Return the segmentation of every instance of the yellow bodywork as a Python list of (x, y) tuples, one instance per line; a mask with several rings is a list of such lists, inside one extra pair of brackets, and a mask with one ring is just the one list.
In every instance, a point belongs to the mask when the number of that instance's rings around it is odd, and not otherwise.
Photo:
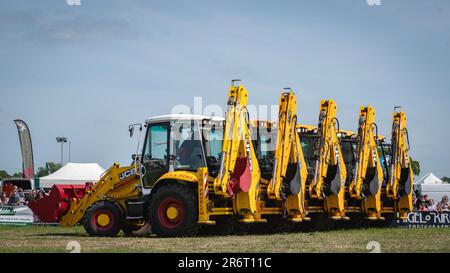
[(163, 174), (160, 178), (159, 177), (155, 184), (162, 182), (160, 181), (169, 180), (176, 180), (190, 182), (198, 182), (199, 180), (197, 173), (190, 171), (174, 171)]
[(409, 153), (409, 146), (407, 137), (407, 131), (406, 127), (407, 123), (406, 114), (403, 112), (394, 112), (393, 117), (392, 129), (391, 148), (390, 171), (390, 175), (389, 180), (386, 186), (386, 191), (387, 197), (394, 199), (396, 210), (399, 214), (399, 217), (404, 219), (407, 217), (407, 213), (411, 212), (413, 208), (412, 203), (414, 176), (411, 165), (411, 159)]
[[(259, 219), (257, 210), (260, 210), (257, 200), (260, 178), (260, 171), (249, 130), (250, 122), (247, 109), (248, 93), (246, 89), (241, 85), (236, 86), (232, 85), (229, 90), (224, 132), (223, 137), (221, 165), (219, 174), (214, 181), (214, 193), (227, 197), (232, 197), (234, 211), (242, 216), (242, 222), (251, 222), (261, 220)], [(229, 191), (230, 181), (235, 169), (238, 158), (246, 158), (250, 166), (251, 176), (251, 185), (247, 192), (240, 191), (234, 196), (230, 196)]]
[(350, 197), (361, 201), (362, 210), (367, 214), (369, 220), (383, 219), (381, 215), (382, 206), (381, 203), (381, 190), (384, 177), (378, 153), (377, 135), (375, 133), (375, 110), (370, 106), (365, 107), (361, 105), (358, 125), (356, 148), (356, 163), (354, 169), (354, 176), (349, 186), (349, 191)]
[(317, 127), (318, 133), (318, 142), (316, 146), (316, 155), (317, 157), (315, 165), (313, 180), (310, 184), (309, 189), (309, 195), (311, 198), (324, 200), (324, 210), (329, 213), (332, 219), (347, 219), (345, 215), (345, 183), (347, 174), (337, 134), (339, 130), (335, 127), (337, 122), (336, 115), (337, 108), (336, 103), (332, 100), (322, 100), (319, 116), (319, 122)]
[(116, 202), (123, 212), (125, 209), (125, 200), (131, 198), (136, 198), (141, 195), (141, 185), (140, 176), (138, 172), (139, 168), (135, 168), (135, 164), (125, 167), (121, 167), (115, 162), (101, 177), (99, 181), (94, 184), (91, 188), (86, 191), (84, 196), (80, 199), (71, 199), (69, 211), (59, 219), (62, 227), (70, 227), (74, 226), (82, 220), (88, 208), (93, 204), (99, 201), (108, 200)]
[(317, 129), (317, 126), (309, 125), (301, 124), (297, 124), (297, 129), (300, 129), (306, 131), (313, 131)]
[[(281, 94), (279, 106), (277, 133), (275, 148), (273, 177), (268, 184), (267, 193), (269, 198), (281, 201), (285, 201), (285, 205), (291, 221), (301, 221), (307, 216), (307, 212), (305, 208), (305, 189), (307, 173), (307, 169), (302, 150), (299, 136), (296, 131), (297, 114), (297, 106), (296, 97), (293, 92), (286, 92)], [(287, 173), (289, 165), (296, 168), (295, 174), (291, 181), (287, 181)], [(298, 193), (295, 194), (289, 189), (292, 185)]]

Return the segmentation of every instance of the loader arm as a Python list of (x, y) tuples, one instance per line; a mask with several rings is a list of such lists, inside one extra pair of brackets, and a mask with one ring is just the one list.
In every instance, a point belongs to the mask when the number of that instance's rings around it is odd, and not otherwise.
[(368, 219), (372, 220), (383, 219), (381, 216), (381, 189), (384, 177), (382, 168), (378, 152), (378, 138), (377, 127), (375, 121), (375, 110), (370, 106), (365, 107), (361, 106), (360, 110), (357, 134), (356, 139), (356, 161), (353, 172), (354, 176), (349, 186), (349, 191), (350, 197), (361, 201), (361, 206), (364, 212), (368, 215)]
[(315, 147), (315, 162), (313, 180), (309, 187), (309, 197), (324, 200), (324, 210), (329, 213), (332, 219), (345, 219), (344, 198), (345, 191), (346, 169), (343, 159), (338, 136), (337, 133), (339, 129), (335, 127), (339, 124), (336, 115), (337, 108), (336, 103), (332, 100), (322, 100), (319, 116), (319, 121), (317, 129), (317, 141)]
[(279, 107), (278, 124), (276, 141), (274, 159), (273, 175), (268, 185), (267, 193), (269, 198), (281, 201), (285, 201), (285, 205), (289, 213), (290, 220), (295, 221), (301, 221), (306, 217), (307, 213), (304, 205), (305, 201), (305, 188), (307, 173), (307, 168), (304, 159), (299, 136), (296, 131), (297, 115), (297, 105), (295, 93), (291, 91), (282, 93), (280, 98)]
[(403, 112), (394, 112), (393, 117), (391, 147), (389, 180), (386, 186), (386, 192), (388, 197), (394, 199), (396, 209), (400, 214), (400, 218), (405, 218), (407, 213), (411, 212), (413, 208), (412, 204), (412, 200), (414, 177), (411, 164), (411, 159), (409, 153), (410, 148), (409, 145), (408, 132), (406, 127), (407, 123), (406, 114)]
[(85, 195), (80, 199), (74, 199), (70, 200), (70, 207), (67, 213), (60, 218), (60, 224), (64, 227), (72, 227), (79, 223), (84, 217), (86, 212), (91, 205), (99, 201), (106, 200), (111, 200), (119, 206), (124, 213), (125, 209), (125, 199), (134, 198), (138, 197), (141, 193), (141, 183), (140, 176), (138, 173), (139, 168), (135, 167), (136, 163), (126, 167), (121, 167), (115, 162), (101, 177), (99, 181), (94, 184), (90, 189), (87, 189)]
[(232, 198), (234, 211), (244, 217), (241, 221), (246, 221), (251, 222), (255, 220), (255, 215), (257, 211), (257, 197), (259, 188), (260, 176), (260, 171), (255, 151), (254, 150), (250, 132), (250, 123), (247, 110), (248, 92), (242, 85), (234, 86), (233, 83), (229, 90), (223, 138), (222, 153), (219, 173), (216, 179), (214, 179), (214, 190), (216, 194)]

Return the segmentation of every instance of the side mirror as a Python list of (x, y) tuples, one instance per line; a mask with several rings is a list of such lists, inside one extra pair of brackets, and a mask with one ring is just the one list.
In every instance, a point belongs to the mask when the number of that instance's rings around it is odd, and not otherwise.
[(128, 130), (130, 135), (130, 139), (133, 136), (134, 132), (134, 128), (135, 126), (139, 126), (139, 131), (142, 132), (142, 128), (143, 124), (140, 123), (137, 123), (129, 125), (129, 129)]
[(132, 157), (131, 155), (133, 162), (140, 162), (141, 160), (141, 155), (139, 154), (132, 154)]

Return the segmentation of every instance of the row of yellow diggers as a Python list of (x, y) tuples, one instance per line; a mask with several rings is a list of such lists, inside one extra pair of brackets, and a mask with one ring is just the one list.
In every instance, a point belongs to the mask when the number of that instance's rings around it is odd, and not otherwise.
[[(249, 224), (269, 223), (280, 226), (286, 223), (296, 223), (326, 220), (337, 221), (356, 220), (357, 224), (368, 221), (388, 223), (395, 218), (405, 219), (412, 208), (413, 180), (405, 113), (395, 111), (393, 118), (391, 144), (384, 143), (385, 139), (379, 135), (375, 119), (375, 110), (370, 106), (361, 106), (356, 133), (340, 130), (336, 103), (332, 100), (321, 100), (318, 126), (307, 126), (298, 124), (296, 96), (292, 90), (284, 90), (281, 94), (278, 119), (276, 123), (264, 121), (249, 122), (247, 108), (248, 92), (243, 86), (233, 84), (229, 90), (228, 105), (225, 121), (221, 166), (218, 176), (209, 178), (213, 185), (211, 193), (200, 201), (200, 224), (216, 224), (215, 220), (226, 214), (234, 215), (240, 223)], [(226, 199), (230, 201), (228, 208), (220, 208), (215, 205), (219, 199)], [(261, 225), (259, 229), (269, 231), (266, 225)]]

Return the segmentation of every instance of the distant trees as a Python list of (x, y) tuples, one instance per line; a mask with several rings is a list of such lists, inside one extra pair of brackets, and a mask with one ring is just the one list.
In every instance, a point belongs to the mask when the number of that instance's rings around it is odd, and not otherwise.
[(46, 163), (46, 166), (40, 167), (39, 167), (37, 172), (36, 175), (37, 177), (41, 177), (46, 176), (60, 169), (63, 166), (59, 163), (50, 162)]
[[(42, 177), (54, 172), (58, 170), (62, 167), (60, 163), (48, 162), (45, 166), (39, 167), (37, 172), (35, 175), (38, 177)], [(9, 178), (21, 178), (22, 176), (22, 172), (15, 172), (15, 173), (11, 175), (5, 170), (0, 170), (0, 180), (6, 179)]]
[(7, 173), (8, 172), (4, 170), (0, 170), (0, 180), (2, 180), (6, 178), (10, 178), (11, 176)]
[(414, 175), (417, 176), (419, 175), (421, 171), (420, 168), (420, 163), (421, 162), (417, 161), (411, 159), (411, 165), (413, 172)]
[(442, 181), (448, 183), (450, 183), (450, 178), (445, 176), (442, 178), (441, 179)]
[(22, 172), (17, 172), (12, 175), (11, 175), (5, 170), (0, 170), (0, 180), (6, 179), (9, 178), (21, 178), (22, 176)]
[(21, 178), (22, 176), (22, 172), (17, 172), (13, 174), (12, 177), (15, 178)]

